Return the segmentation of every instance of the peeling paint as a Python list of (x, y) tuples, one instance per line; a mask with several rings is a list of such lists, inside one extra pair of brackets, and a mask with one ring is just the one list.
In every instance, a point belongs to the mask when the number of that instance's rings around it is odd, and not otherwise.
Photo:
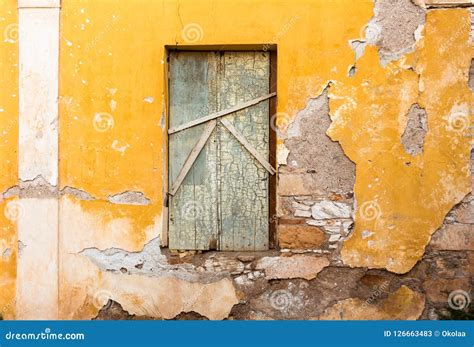
[(77, 199), (82, 200), (95, 200), (95, 198), (88, 193), (82, 190), (72, 187), (65, 186), (61, 191), (61, 195), (66, 195), (73, 196)]
[(289, 125), (287, 131), (287, 138), (284, 143), (289, 152), (287, 159), (287, 167), (280, 169), (280, 177), (279, 194), (285, 194), (285, 187), (287, 179), (289, 185), (298, 186), (294, 177), (298, 174), (304, 187), (297, 189), (308, 194), (328, 196), (332, 193), (346, 193), (353, 190), (355, 175), (355, 166), (344, 154), (339, 144), (328, 137), (326, 132), (330, 125), (328, 87), (316, 98), (309, 100), (304, 110), (298, 112), (295, 118)]
[(108, 197), (108, 201), (112, 203), (118, 204), (139, 205), (148, 205), (152, 202), (141, 192), (133, 191), (127, 191), (122, 193), (114, 195)]
[(410, 155), (414, 156), (423, 152), (424, 141), (427, 131), (428, 133), (427, 122), (427, 115), (425, 110), (418, 105), (414, 104), (410, 109), (408, 113), (408, 120), (406, 128), (402, 135), (401, 140), (405, 151)]
[(3, 260), (8, 260), (12, 254), (12, 250), (11, 248), (7, 248), (3, 250), (2, 255)]
[(404, 55), (414, 50), (416, 42), (415, 32), (419, 31), (424, 24), (425, 20), (426, 11), (422, 8), (416, 5), (410, 0), (376, 0), (374, 8), (374, 16), (367, 27), (366, 34), (372, 42), (376, 44), (379, 49), (380, 61), (383, 66), (387, 65), (391, 61), (398, 60)]
[(185, 281), (192, 282), (209, 283), (216, 282), (229, 275), (224, 272), (197, 272), (194, 266), (190, 264), (169, 265), (166, 257), (160, 253), (160, 238), (155, 238), (145, 245), (142, 251), (138, 252), (130, 252), (115, 248), (107, 249), (102, 251), (95, 248), (89, 248), (77, 253), (88, 258), (102, 270), (114, 273), (134, 274), (155, 277), (175, 277)]
[(58, 193), (57, 187), (52, 185), (43, 178), (45, 177), (39, 175), (31, 180), (24, 181), (20, 180), (19, 185), (19, 198), (30, 198), (44, 199), (53, 198), (57, 197)]
[[(467, 124), (467, 104), (473, 104), (472, 94), (467, 85), (467, 74), (472, 58), (471, 50), (465, 48), (468, 43), (470, 30), (470, 10), (457, 9), (448, 11), (428, 11), (426, 20), (425, 37), (417, 44), (417, 49), (408, 59), (413, 62), (417, 61), (416, 70), (393, 69), (377, 78), (372, 79), (364, 88), (356, 90), (354, 86), (364, 82), (358, 79), (358, 75), (375, 74), (382, 72), (374, 64), (375, 53), (370, 46), (358, 63), (359, 72), (353, 77), (351, 82), (337, 83), (330, 90), (332, 124), (328, 132), (333, 139), (340, 142), (345, 152), (357, 164), (357, 174), (355, 190), (357, 201), (355, 228), (351, 238), (345, 242), (341, 254), (344, 262), (351, 266), (384, 267), (393, 272), (404, 273), (410, 270), (422, 256), (432, 234), (441, 224), (447, 212), (472, 189), (469, 169), (470, 143)], [(424, 142), (424, 151), (415, 158), (406, 154), (399, 139), (404, 129), (399, 127), (400, 119), (415, 102), (423, 107), (428, 115), (428, 130)], [(362, 230), (373, 230), (371, 246), (362, 237)], [(343, 98), (350, 90), (354, 91), (355, 104), (350, 104)], [(425, 88), (419, 92), (419, 80)], [(449, 28), (457, 28), (455, 36)], [(383, 104), (373, 103), (377, 99), (382, 100)], [(358, 119), (364, 119), (360, 124)]]

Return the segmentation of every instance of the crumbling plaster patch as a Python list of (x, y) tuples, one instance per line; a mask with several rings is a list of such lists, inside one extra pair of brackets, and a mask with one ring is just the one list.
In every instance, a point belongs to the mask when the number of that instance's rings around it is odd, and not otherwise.
[(113, 203), (120, 204), (143, 205), (147, 205), (151, 203), (150, 199), (146, 198), (144, 194), (142, 192), (132, 191), (128, 191), (118, 194), (109, 196), (108, 201)]
[(61, 195), (67, 195), (72, 196), (79, 200), (95, 200), (95, 199), (92, 195), (87, 192), (83, 190), (72, 187), (65, 186), (61, 191)]
[[(61, 319), (89, 319), (95, 317), (100, 309), (111, 299), (121, 304), (126, 311), (136, 315), (170, 319), (182, 312), (194, 311), (210, 319), (222, 319), (227, 317), (233, 305), (239, 302), (228, 272), (200, 272), (191, 264), (169, 264), (165, 256), (161, 254), (160, 243), (162, 221), (161, 216), (153, 218), (156, 208), (152, 205), (142, 206), (111, 204), (105, 201), (83, 201), (64, 196), (60, 199), (61, 207), (60, 229), (61, 235), (61, 291), (69, 295), (61, 295), (60, 313)], [(128, 216), (123, 215), (124, 208), (131, 211), (138, 208), (143, 209), (139, 220), (135, 220), (133, 212)], [(100, 205), (90, 210), (91, 205)], [(110, 205), (106, 210), (103, 205)]]
[(167, 258), (161, 254), (160, 243), (160, 238), (155, 238), (146, 244), (142, 250), (138, 252), (130, 252), (120, 249), (115, 248), (107, 249), (102, 251), (96, 248), (88, 248), (78, 253), (88, 258), (102, 270), (113, 273), (134, 274), (152, 277), (175, 277), (185, 281), (191, 282), (210, 283), (215, 282), (229, 275), (224, 272), (197, 272), (194, 266), (188, 263), (173, 265), (168, 264)]
[[(67, 186), (58, 191), (58, 187), (50, 184), (45, 180), (43, 176), (39, 175), (31, 180), (20, 180), (18, 185), (10, 187), (1, 194), (0, 197), (4, 199), (16, 196), (23, 198), (36, 198), (40, 199), (53, 198), (57, 198), (60, 196), (71, 196), (78, 200), (86, 200), (84, 201), (97, 200), (91, 194), (83, 190), (73, 187)], [(151, 204), (151, 200), (144, 195), (144, 193), (136, 191), (127, 191), (113, 195), (107, 196), (107, 201), (114, 204), (129, 205), (147, 205)]]
[(23, 199), (29, 199), (33, 198), (40, 199), (48, 199), (57, 197), (58, 193), (57, 187), (52, 185), (43, 178), (40, 174), (33, 179), (24, 181), (20, 180), (18, 187), (19, 191), (19, 197)]
[[(185, 264), (169, 265), (165, 256), (161, 254), (159, 237), (152, 240), (139, 252), (130, 252), (119, 249), (109, 249), (102, 251), (95, 248), (89, 248), (79, 252), (79, 255), (86, 257), (102, 271), (100, 278), (104, 280), (99, 288), (94, 288), (92, 294), (96, 301), (101, 301), (96, 306), (106, 305), (108, 300), (113, 300), (118, 302), (129, 312), (136, 315), (143, 315), (158, 318), (170, 319), (182, 312), (197, 312), (211, 319), (222, 319), (228, 316), (232, 308), (238, 301), (232, 280), (227, 272), (198, 272), (192, 264)], [(87, 297), (91, 295), (91, 288), (88, 289)]]
[(226, 318), (234, 305), (239, 302), (231, 279), (225, 278), (209, 283), (191, 282), (182, 280), (174, 276), (160, 277), (154, 277), (132, 274), (114, 273), (100, 270), (88, 258), (78, 255), (67, 255), (65, 261), (71, 266), (75, 266), (76, 271), (66, 271), (62, 273), (61, 291), (69, 295), (61, 295), (60, 304), (60, 319), (92, 319), (111, 300), (118, 302), (128, 312), (134, 315), (165, 319), (171, 319), (183, 312), (196, 312), (210, 319), (217, 320)]
[[(286, 139), (284, 143), (289, 152), (287, 159), (287, 166), (280, 170), (283, 175), (283, 180), (288, 180), (293, 187), (298, 186), (293, 177), (298, 176), (304, 188), (300, 189), (306, 194), (321, 195), (329, 195), (334, 192), (341, 193), (352, 192), (355, 178), (355, 166), (344, 154), (339, 144), (328, 137), (325, 133), (330, 126), (328, 88), (326, 88), (320, 96), (309, 100), (304, 110), (298, 112), (292, 123), (288, 126)], [(279, 194), (285, 194), (284, 188)]]
[[(473, 102), (472, 95), (467, 83), (467, 74), (472, 58), (471, 50), (466, 49), (470, 31), (470, 11), (462, 9), (428, 11), (424, 37), (418, 42), (416, 51), (408, 56), (407, 61), (416, 69), (383, 70), (378, 63), (376, 50), (369, 46), (364, 55), (358, 62), (358, 73), (349, 80), (333, 82), (329, 92), (332, 123), (328, 133), (332, 139), (340, 142), (345, 152), (357, 165), (355, 192), (356, 201), (355, 228), (351, 238), (345, 242), (341, 255), (344, 262), (351, 266), (366, 266), (370, 268), (385, 268), (396, 273), (404, 273), (411, 269), (421, 257), (432, 233), (440, 226), (447, 212), (471, 190), (469, 166), (470, 145), (466, 127), (459, 126), (469, 113), (467, 105)], [(423, 153), (415, 157), (408, 155), (400, 142), (401, 134), (399, 121), (415, 102), (423, 105), (428, 116), (428, 132), (425, 137)], [(374, 234), (366, 240), (361, 236), (364, 230)], [(455, 36), (450, 28), (457, 28)]]
[(417, 39), (415, 33), (421, 29), (424, 25), (425, 21), (426, 10), (420, 6), (416, 5), (410, 0), (376, 0), (374, 8), (374, 16), (365, 29), (365, 38), (368, 44), (376, 45), (379, 49), (380, 60), (383, 66), (391, 61), (398, 60), (404, 55), (414, 50)]
[(413, 156), (420, 154), (423, 150), (425, 136), (428, 131), (427, 124), (427, 116), (426, 112), (423, 108), (416, 104), (414, 104), (410, 109), (408, 113), (408, 118), (406, 127), (401, 139), (404, 149), (407, 153)]

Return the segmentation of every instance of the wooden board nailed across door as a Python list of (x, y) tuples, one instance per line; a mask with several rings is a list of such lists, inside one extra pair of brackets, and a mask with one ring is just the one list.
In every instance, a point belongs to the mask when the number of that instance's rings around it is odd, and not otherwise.
[[(171, 195), (169, 201), (169, 245), (170, 249), (199, 250), (217, 249), (222, 250), (268, 250), (269, 206), (269, 175), (275, 172), (268, 163), (269, 151), (269, 104), (270, 56), (268, 52), (203, 52), (171, 51), (169, 62), (170, 66), (169, 171), (169, 183)], [(221, 112), (243, 104), (242, 109), (219, 117)]]

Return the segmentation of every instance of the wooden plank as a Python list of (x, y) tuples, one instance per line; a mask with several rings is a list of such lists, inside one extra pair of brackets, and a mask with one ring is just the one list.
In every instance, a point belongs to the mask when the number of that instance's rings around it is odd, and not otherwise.
[(202, 150), (206, 144), (209, 138), (216, 126), (216, 120), (211, 120), (206, 126), (201, 136), (196, 144), (188, 156), (175, 181), (172, 186), (170, 193), (171, 195), (175, 195), (181, 184), (195, 162)]
[[(219, 193), (220, 249), (232, 251), (251, 251), (268, 249), (268, 186), (269, 174), (265, 168), (261, 166), (242, 144), (220, 123), (217, 128), (218, 151), (219, 157), (218, 165)], [(220, 108), (225, 109), (242, 101), (252, 99), (261, 95), (269, 93), (269, 54), (261, 52), (226, 52), (219, 57), (218, 99)], [(269, 101), (265, 101), (229, 115), (225, 117), (248, 141), (263, 157), (269, 157)]]
[[(205, 250), (209, 249), (210, 240), (217, 238), (218, 229), (217, 218), (217, 197), (216, 188), (214, 183), (217, 171), (215, 161), (216, 154), (215, 131), (209, 139), (181, 184), (175, 195), (169, 197), (168, 225), (169, 245), (171, 249), (191, 250), (198, 249)], [(217, 111), (215, 103), (215, 92), (211, 92), (209, 85), (215, 83), (215, 73), (210, 74), (208, 61), (210, 52), (197, 52), (171, 51), (169, 70), (169, 127), (174, 127), (193, 120), (201, 116)], [(202, 124), (169, 136), (169, 190), (176, 180), (189, 154), (202, 134), (206, 124)]]
[(277, 172), (275, 170), (263, 156), (256, 150), (238, 130), (233, 126), (231, 122), (226, 119), (220, 119), (220, 121), (237, 139), (255, 158), (272, 176)]
[(194, 120), (176, 127), (171, 128), (168, 130), (168, 134), (172, 134), (206, 122), (210, 120), (225, 116), (257, 104), (270, 98), (276, 96), (276, 93), (274, 92), (261, 97), (256, 98), (246, 102), (242, 103), (230, 108), (214, 113), (208, 115)]

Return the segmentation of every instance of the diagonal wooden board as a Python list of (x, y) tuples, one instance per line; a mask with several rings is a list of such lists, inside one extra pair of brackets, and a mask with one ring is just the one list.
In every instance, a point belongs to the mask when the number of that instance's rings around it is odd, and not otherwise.
[[(216, 120), (211, 120), (204, 130), (200, 138), (190, 153), (171, 188), (170, 195), (175, 195), (181, 184), (197, 158), (216, 126), (217, 122)], [(271, 165), (247, 140), (233, 125), (230, 121), (221, 118), (220, 123), (247, 149), (249, 153), (253, 155), (260, 164), (272, 175), (276, 173), (275, 169)]]
[(251, 100), (228, 109), (217, 112), (181, 125), (177, 127), (169, 129), (167, 133), (172, 134), (189, 128), (209, 121), (200, 138), (190, 153), (186, 160), (170, 190), (170, 195), (175, 195), (180, 186), (212, 133), (217, 124), (217, 117), (224, 126), (257, 160), (272, 176), (277, 172), (270, 164), (247, 140), (233, 125), (231, 122), (220, 117), (222, 117), (257, 104), (274, 96), (276, 96), (276, 92)]
[(211, 135), (216, 126), (217, 122), (216, 120), (211, 120), (206, 126), (198, 141), (194, 147), (191, 151), (179, 173), (170, 191), (170, 195), (175, 195), (184, 179), (194, 163), (201, 151), (204, 147), (207, 141)]
[(220, 118), (219, 121), (226, 129), (232, 133), (232, 134), (257, 160), (271, 175), (274, 175), (276, 172), (274, 168), (270, 164), (247, 140), (234, 126), (231, 122), (226, 119)]
[(276, 93), (274, 92), (252, 100), (237, 105), (228, 109), (224, 110), (214, 113), (208, 115), (194, 120), (168, 130), (168, 134), (172, 134), (189, 128), (206, 122), (241, 110), (249, 107), (276, 96)]

